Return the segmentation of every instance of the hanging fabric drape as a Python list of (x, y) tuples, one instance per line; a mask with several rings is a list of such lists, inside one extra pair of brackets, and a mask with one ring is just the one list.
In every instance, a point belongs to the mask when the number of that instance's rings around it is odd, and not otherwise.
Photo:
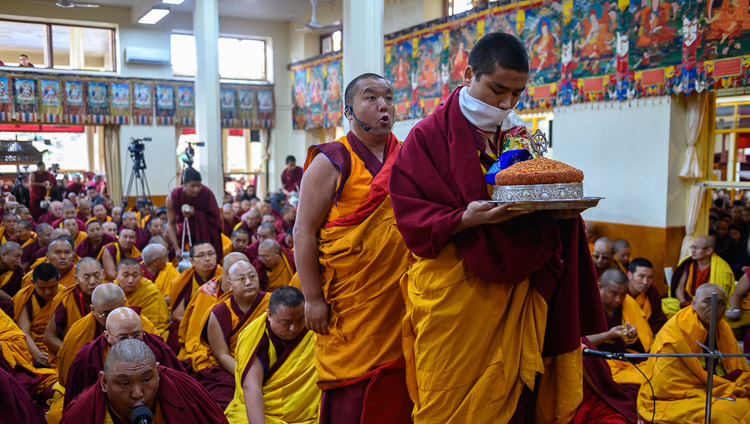
[(698, 179), (702, 177), (703, 173), (700, 167), (696, 148), (695, 148), (699, 135), (702, 122), (705, 116), (707, 100), (708, 96), (707, 93), (695, 93), (694, 95), (687, 97), (686, 126), (686, 140), (687, 148), (685, 154), (685, 159), (679, 175), (683, 179)]
[(104, 153), (108, 193), (116, 206), (122, 204), (122, 179), (120, 154), (119, 125), (104, 125), (103, 136), (104, 134)]
[(695, 233), (697, 221), (699, 216), (706, 188), (705, 186), (695, 185), (690, 187), (688, 210), (688, 214), (686, 224), (686, 234), (681, 245), (680, 259), (686, 257), (691, 253), (690, 248), (695, 238)]

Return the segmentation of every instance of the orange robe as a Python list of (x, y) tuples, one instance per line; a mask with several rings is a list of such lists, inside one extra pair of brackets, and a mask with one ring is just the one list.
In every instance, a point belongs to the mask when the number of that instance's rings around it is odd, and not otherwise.
[(280, 251), (281, 260), (275, 269), (270, 271), (266, 270), (268, 278), (268, 283), (266, 287), (267, 292), (272, 292), (277, 288), (289, 285), (292, 277), (295, 273), (285, 253)]
[[(40, 297), (36, 295), (35, 288), (32, 284), (20, 290), (13, 298), (14, 306), (14, 320), (18, 322), (22, 312), (25, 308), (29, 316), (30, 328), (31, 335), (37, 347), (43, 352), (49, 352), (43, 340), (46, 327), (52, 313), (52, 307), (53, 301), (51, 300), (45, 303)], [(57, 291), (61, 291), (65, 288), (60, 284)]]
[(194, 371), (198, 371), (209, 366), (216, 365), (216, 363), (201, 342), (201, 334), (211, 310), (215, 305), (231, 296), (231, 291), (225, 293), (221, 289), (221, 275), (202, 285), (188, 303), (179, 326), (178, 340), (181, 347), (177, 359), (189, 361)]
[[(204, 282), (199, 281), (200, 276), (195, 273), (194, 267), (190, 267), (175, 278), (172, 282), (172, 286), (170, 292), (170, 310), (174, 310), (182, 300), (185, 300), (185, 305), (189, 304), (190, 300), (198, 290), (204, 283)], [(217, 265), (212, 276), (209, 278), (219, 278), (222, 274), (223, 270), (221, 265)]]
[[(653, 422), (676, 423), (704, 422), (707, 373), (705, 366), (705, 359), (692, 357), (661, 357), (650, 358), (642, 369), (650, 379), (653, 387), (655, 402), (652, 398), (651, 386), (643, 383), (638, 395), (638, 413), (649, 421), (656, 410)], [(715, 374), (713, 379), (712, 422), (722, 423), (750, 423), (750, 370), (744, 358), (736, 357), (727, 357), (715, 362)], [(708, 332), (698, 318), (692, 307), (685, 307), (668, 321), (656, 336), (650, 353), (702, 353), (702, 348), (695, 341), (707, 344)], [(728, 354), (741, 354), (731, 328), (724, 320), (719, 320), (717, 327), (716, 350)]]
[[(139, 307), (141, 315), (147, 317), (153, 324), (156, 329), (154, 333), (166, 340), (168, 335), (168, 329), (170, 321), (170, 315), (167, 305), (155, 284), (146, 278), (142, 278), (132, 293), (126, 296), (128, 305)], [(114, 282), (119, 285), (117, 281)]]
[[(60, 276), (59, 284), (65, 287), (76, 285), (75, 276), (75, 263), (77, 263), (77, 256), (74, 255), (74, 264), (70, 268), (65, 274)], [(42, 257), (34, 263), (28, 272), (23, 276), (22, 287), (33, 286), (32, 275), (33, 267), (41, 263), (47, 262), (46, 257)]]
[(74, 240), (74, 248), (78, 246), (85, 238), (86, 240), (87, 235), (88, 234), (83, 231), (79, 231), (75, 239)]
[(115, 264), (119, 263), (120, 260), (126, 257), (137, 258), (141, 256), (141, 252), (134, 246), (131, 247), (131, 251), (129, 255), (124, 255), (120, 247), (119, 242), (114, 242), (103, 246), (98, 255), (96, 259), (101, 263), (103, 254), (105, 250), (110, 251), (110, 254), (112, 254), (112, 248), (115, 254), (112, 259), (113, 259)]
[(154, 276), (143, 267), (145, 277), (152, 280), (161, 293), (163, 298), (169, 298), (173, 280), (180, 274), (172, 263), (167, 262), (166, 268), (160, 271)]
[(37, 388), (37, 393), (41, 393), (57, 381), (57, 374), (54, 369), (46, 368), (35, 368), (32, 362), (32, 358), (27, 345), (26, 336), (11, 318), (0, 309), (0, 353), (12, 369), (22, 369), (28, 373), (36, 375), (39, 379), (39, 384)]
[[(77, 284), (71, 284), (58, 292), (51, 302), (51, 313), (57, 327), (57, 336), (62, 340), (64, 340), (72, 326), (85, 315), (89, 313), (91, 303), (90, 296), (85, 296), (80, 289)], [(49, 364), (54, 367), (57, 367), (59, 359), (52, 351), (49, 351)]]
[[(653, 336), (651, 328), (643, 311), (632, 297), (626, 295), (621, 306), (622, 312), (622, 322), (617, 325), (625, 325), (626, 322), (635, 327), (638, 333), (638, 338), (644, 350), (643, 352), (637, 352), (636, 350), (625, 348), (624, 351), (630, 353), (644, 353), (649, 351), (653, 342)], [(622, 384), (635, 384), (639, 385), (645, 382), (641, 374), (631, 363), (624, 361), (607, 361), (612, 373), (613, 380), (617, 383)], [(607, 351), (606, 342), (598, 346), (603, 350)]]

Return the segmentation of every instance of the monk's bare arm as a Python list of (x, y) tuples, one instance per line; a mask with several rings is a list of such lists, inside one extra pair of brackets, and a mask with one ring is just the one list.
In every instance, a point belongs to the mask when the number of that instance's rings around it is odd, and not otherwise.
[(244, 394), (246, 413), (249, 424), (265, 424), (264, 402), (262, 392), (263, 368), (259, 360), (253, 360), (242, 384)]
[(12, 301), (12, 297), (2, 290), (0, 290), (0, 300), (11, 301)]
[(622, 337), (622, 330), (625, 328), (622, 326), (615, 326), (605, 332), (591, 335), (587, 335), (587, 337), (594, 345), (598, 345), (608, 340), (614, 339)]
[(217, 362), (224, 370), (233, 375), (235, 370), (235, 360), (230, 353), (229, 348), (224, 339), (221, 327), (212, 311), (209, 316), (207, 334), (208, 341), (213, 355)]
[(116, 265), (113, 258), (108, 250), (104, 249), (102, 253), (102, 265), (104, 272), (106, 280), (114, 280), (117, 274), (116, 271)]
[(729, 301), (730, 305), (730, 310), (726, 314), (729, 319), (734, 320), (739, 319), (740, 315), (739, 309), (741, 308), (742, 300), (747, 294), (750, 287), (750, 281), (748, 278), (747, 274), (743, 274), (736, 286), (730, 297)]
[(328, 334), (328, 306), (325, 302), (321, 288), (318, 245), (317, 236), (332, 205), (339, 173), (332, 163), (323, 154), (316, 156), (304, 174), (301, 185), (298, 211), (294, 229), (295, 259), (301, 286), (305, 296), (305, 318), (307, 328), (316, 333), (323, 334)]
[(44, 365), (48, 365), (48, 354), (40, 350), (37, 346), (31, 334), (30, 321), (27, 309), (23, 308), (19, 317), (18, 324), (19, 328), (23, 331), (26, 337), (27, 345), (32, 356), (36, 362)]
[(172, 245), (178, 257), (181, 253), (181, 247), (178, 242), (177, 239), (176, 218), (174, 213), (172, 199), (171, 200), (171, 194), (166, 197), (166, 204), (168, 224), (167, 229), (167, 235), (170, 240), (169, 241)]
[(676, 289), (675, 294), (679, 302), (682, 303), (687, 301), (687, 297), (685, 291), (688, 270), (687, 272), (683, 273), (683, 274), (680, 279), (678, 285)]
[(50, 319), (45, 329), (44, 338), (44, 343), (50, 352), (57, 354), (62, 344), (62, 340), (61, 340), (56, 336), (58, 331), (54, 319), (54, 312), (53, 315)]

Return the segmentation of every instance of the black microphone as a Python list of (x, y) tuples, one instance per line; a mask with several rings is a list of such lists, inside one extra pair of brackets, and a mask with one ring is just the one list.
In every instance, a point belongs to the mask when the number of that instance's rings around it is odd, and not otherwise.
[(151, 424), (153, 419), (153, 413), (148, 407), (144, 406), (140, 406), (135, 408), (131, 414), (130, 421), (131, 424)]
[(346, 108), (350, 113), (353, 119), (367, 132), (371, 131), (371, 127), (364, 124), (360, 121), (358, 120), (353, 111), (353, 108), (350, 106), (346, 106)]
[(587, 348), (583, 348), (582, 351), (583, 356), (599, 357), (601, 358), (608, 359), (612, 359), (614, 358), (614, 354), (609, 352), (605, 352), (596, 350), (592, 350)]

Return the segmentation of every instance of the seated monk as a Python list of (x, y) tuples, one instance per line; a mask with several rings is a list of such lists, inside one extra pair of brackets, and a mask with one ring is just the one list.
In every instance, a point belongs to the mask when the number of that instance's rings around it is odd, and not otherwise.
[(25, 220), (30, 222), (32, 227), (31, 230), (36, 232), (36, 227), (37, 225), (30, 212), (29, 209), (24, 206), (17, 206), (14, 213), (18, 216), (19, 220)]
[[(639, 392), (637, 405), (639, 414), (649, 420), (653, 417), (653, 422), (670, 423), (703, 422), (705, 417), (707, 371), (706, 358), (688, 357), (650, 357), (642, 371), (650, 378), (654, 396), (648, 384), (643, 384)], [(719, 285), (706, 283), (697, 288), (691, 306), (682, 309), (665, 324), (655, 338), (651, 353), (664, 354), (688, 354), (705, 353), (697, 341), (709, 346), (708, 336), (710, 323), (712, 293), (717, 293), (716, 328), (716, 350), (726, 354), (741, 354), (731, 328), (723, 318), (726, 308), (726, 295)], [(740, 357), (726, 357), (715, 362), (713, 379), (712, 422), (723, 423), (744, 423), (750, 421), (750, 370), (745, 359)]]
[(104, 233), (108, 234), (116, 238), (118, 237), (118, 228), (117, 224), (113, 221), (108, 221), (104, 223), (103, 222), (102, 226)]
[(108, 352), (103, 371), (99, 375), (99, 384), (95, 384), (87, 388), (69, 404), (62, 417), (62, 423), (81, 424), (96, 424), (130, 422), (131, 415), (136, 407), (145, 406), (153, 413), (153, 423), (228, 423), (222, 411), (205, 389), (192, 378), (184, 373), (158, 365), (154, 355), (147, 345), (140, 340), (130, 339), (115, 344)]
[(54, 355), (58, 353), (64, 338), (74, 323), (90, 312), (91, 296), (94, 289), (103, 283), (103, 272), (100, 263), (92, 258), (82, 258), (75, 267), (75, 278), (76, 284), (72, 284), (59, 291), (52, 301), (52, 315), (46, 326), (44, 336), (44, 342), (50, 354), (50, 363), (56, 365)]
[(674, 273), (671, 282), (672, 296), (677, 298), (683, 307), (690, 304), (698, 287), (706, 283), (718, 284), (730, 296), (734, 288), (734, 275), (729, 264), (714, 252), (715, 240), (708, 236), (702, 236), (695, 239), (690, 247), (691, 256), (682, 259)]
[(256, 237), (256, 241), (248, 245), (246, 249), (244, 250), (244, 254), (250, 259), (251, 263), (256, 261), (258, 254), (258, 248), (259, 244), (266, 240), (275, 240), (278, 235), (274, 224), (265, 222), (261, 224), (258, 228)]
[(168, 334), (168, 330), (170, 318), (168, 307), (159, 290), (153, 282), (143, 277), (140, 263), (136, 259), (130, 258), (124, 258), (117, 264), (117, 278), (115, 283), (119, 285), (123, 290), (129, 306), (140, 308), (140, 314), (146, 317), (153, 323), (156, 330), (156, 334), (166, 340)]
[(628, 241), (624, 239), (618, 239), (614, 241), (614, 255), (613, 262), (616, 267), (625, 273), (627, 273), (629, 264), (631, 249), (630, 245)]
[[(26, 391), (24, 387), (4, 360), (0, 359), (0, 398), (4, 399), (3, 406), (3, 417), (7, 422), (12, 423), (46, 424), (45, 416), (43, 408), (38, 404), (34, 400)], [(3, 356), (0, 348), (0, 358)]]
[(147, 238), (144, 238), (145, 242), (141, 244), (140, 243), (136, 246), (141, 250), (150, 242), (151, 238), (158, 236), (163, 237), (165, 234), (163, 221), (159, 218), (155, 216), (150, 216), (146, 224), (146, 230), (148, 231)]
[(258, 248), (258, 259), (253, 263), (259, 272), (263, 290), (269, 292), (273, 292), (276, 288), (289, 285), (292, 277), (296, 272), (294, 257), (281, 249), (279, 243), (273, 239), (269, 239), (261, 242)]
[(53, 230), (50, 224), (43, 223), (36, 226), (36, 232), (37, 236), (35, 240), (23, 246), (23, 253), (21, 261), (21, 265), (25, 272), (27, 271), (30, 265), (36, 261), (36, 252), (48, 246), (51, 241), (51, 237)]
[[(624, 353), (647, 353), (653, 341), (653, 335), (643, 312), (638, 306), (634, 299), (628, 296), (628, 280), (626, 275), (617, 269), (609, 269), (602, 274), (599, 285), (601, 297), (609, 329), (605, 332), (586, 336), (589, 340), (601, 350), (609, 352)], [(622, 385), (635, 402), (638, 389), (642, 381), (641, 375), (631, 363), (623, 361), (608, 361), (614, 381)]]
[(614, 257), (614, 245), (611, 239), (605, 237), (601, 237), (594, 243), (594, 247), (592, 253), (592, 257), (595, 269), (597, 279), (600, 279), (602, 274), (607, 270), (614, 267), (613, 261)]
[[(208, 342), (202, 343), (201, 338), (212, 308), (227, 299), (231, 296), (231, 288), (229, 280), (229, 270), (231, 266), (240, 261), (249, 262), (247, 257), (242, 253), (232, 252), (225, 257), (223, 270), (221, 275), (213, 278), (200, 287), (188, 304), (179, 326), (178, 340), (181, 347), (178, 358), (191, 365), (192, 369), (196, 373), (203, 369), (218, 364), (211, 354)], [(257, 309), (261, 311), (266, 307), (267, 299), (261, 301)]]
[(277, 242), (278, 240), (281, 246), (281, 247), (286, 249), (289, 251), (293, 252), (294, 248), (293, 228), (292, 228), (285, 233), (283, 239), (279, 240), (277, 237)]
[(318, 423), (318, 407), (322, 391), (316, 386), (317, 374), (315, 369), (313, 332), (305, 327), (303, 293), (295, 287), (282, 287), (275, 291), (270, 298), (267, 312), (248, 325), (240, 334), (235, 356), (237, 365), (234, 372), (236, 387), (234, 397), (225, 412), (231, 423)]
[[(57, 369), (58, 373), (58, 382), (54, 388), (55, 392), (48, 416), (48, 423), (58, 422), (62, 413), (69, 369), (76, 355), (85, 344), (90, 342), (103, 333), (108, 314), (115, 309), (126, 306), (124, 294), (120, 287), (112, 283), (104, 283), (97, 287), (91, 295), (91, 312), (73, 324), (58, 353)], [(140, 316), (143, 331), (154, 333), (155, 329), (145, 316)]]
[(163, 245), (156, 243), (151, 243), (146, 246), (142, 252), (142, 268), (143, 276), (152, 281), (159, 291), (168, 305), (172, 281), (180, 274), (169, 260), (167, 248)]
[[(50, 236), (50, 243), (53, 241), (61, 238), (67, 240), (71, 246), (75, 243), (72, 237), (70, 237), (70, 233), (67, 229), (63, 228), (59, 228), (54, 230), (53, 230)], [(34, 255), (35, 260), (29, 265), (28, 270), (29, 271), (33, 270), (33, 268), (43, 262), (45, 262), (49, 247), (49, 243), (47, 246), (39, 249)], [(74, 253), (74, 263), (81, 258), (76, 258), (76, 256)], [(27, 281), (25, 276), (24, 284), (28, 283), (30, 279)]]
[(36, 267), (32, 273), (32, 284), (21, 289), (13, 298), (14, 306), (14, 320), (25, 334), (28, 348), (35, 363), (45, 367), (49, 366), (48, 350), (44, 343), (44, 334), (46, 326), (51, 317), (53, 300), (56, 295), (63, 287), (59, 285), (59, 273), (53, 265), (48, 263), (43, 263)]
[(211, 243), (204, 241), (196, 241), (190, 249), (190, 261), (193, 265), (184, 271), (173, 280), (170, 295), (170, 309), (172, 321), (170, 328), (170, 337), (167, 344), (174, 350), (179, 353), (180, 348), (177, 336), (179, 327), (187, 306), (194, 295), (200, 287), (211, 279), (221, 275), (222, 267), (217, 264), (216, 252)]
[(49, 263), (56, 267), (60, 276), (60, 284), (67, 287), (75, 284), (75, 266), (77, 263), (76, 255), (73, 253), (72, 240), (69, 236), (62, 235), (51, 242), (47, 247), (45, 256), (30, 268), (30, 271), (23, 276), (22, 286), (26, 287), (31, 284), (33, 269), (41, 263)]
[(13, 213), (6, 213), (2, 216), (2, 220), (3, 224), (0, 227), (0, 244), (4, 243), (10, 240), (16, 236), (16, 232), (15, 228), (18, 221), (18, 216)]
[(87, 232), (79, 230), (76, 219), (71, 218), (63, 219), (63, 228), (67, 229), (74, 241), (74, 247), (77, 247), (83, 240), (87, 238)]
[[(25, 335), (8, 315), (0, 310), (0, 369), (12, 375), (29, 395), (43, 406), (52, 395), (52, 387), (57, 380), (57, 372), (53, 369), (35, 367), (32, 362), (32, 357), (28, 349)], [(0, 405), (3, 405), (2, 417), (0, 421), (10, 423), (15, 421), (6, 421), (5, 408), (7, 397), (3, 397)]]
[(91, 205), (89, 199), (84, 198), (77, 201), (77, 213), (76, 217), (85, 223), (93, 217), (92, 212)]
[(136, 213), (131, 211), (127, 211), (122, 216), (122, 223), (120, 228), (120, 232), (123, 229), (128, 228), (134, 231), (136, 235), (136, 240), (134, 244), (139, 250), (147, 244), (150, 237), (150, 233), (143, 228), (139, 227), (138, 222), (138, 217)]
[(257, 241), (256, 237), (259, 227), (261, 223), (261, 217), (260, 212), (256, 209), (251, 209), (241, 215), (241, 222), (235, 225), (234, 230), (241, 228), (249, 232), (251, 238), (250, 241), (253, 242)]
[(141, 252), (135, 247), (136, 239), (136, 231), (125, 227), (120, 230), (119, 241), (107, 244), (103, 247), (97, 259), (101, 262), (105, 273), (105, 279), (113, 281), (116, 277), (116, 264), (125, 257), (133, 258), (137, 258), (141, 256)]
[(99, 222), (103, 225), (105, 222), (112, 221), (112, 218), (108, 214), (107, 207), (102, 204), (97, 204), (93, 206), (92, 210), (93, 216), (85, 223), (91, 222), (93, 219)]
[(111, 346), (128, 339), (137, 339), (143, 341), (155, 355), (157, 362), (166, 367), (180, 371), (185, 372), (185, 369), (174, 353), (163, 341), (159, 336), (147, 332), (143, 330), (140, 316), (130, 308), (122, 307), (111, 311), (106, 319), (106, 330), (92, 341), (84, 345), (76, 355), (69, 369), (65, 387), (65, 406), (69, 405), (72, 400), (86, 388), (97, 382), (99, 374), (103, 369), (106, 356)]
[(281, 218), (277, 219), (275, 223), (275, 227), (278, 234), (285, 234), (288, 230), (293, 228), (296, 218), (296, 208), (291, 205), (285, 205), (282, 209), (282, 214)]
[[(726, 313), (729, 325), (733, 330), (736, 337), (741, 340), (745, 339), (745, 335), (750, 324), (750, 281), (748, 275), (750, 272), (750, 268), (746, 268), (739, 280), (729, 299), (730, 306)], [(750, 346), (746, 346), (745, 349), (750, 348)]]
[(250, 242), (250, 235), (248, 231), (242, 228), (238, 228), (232, 232), (231, 237), (231, 243), (225, 244), (223, 253), (224, 257), (228, 254), (232, 252), (236, 252), (243, 253), (248, 246)]
[(269, 212), (269, 213), (262, 214), (261, 219), (261, 224), (266, 223), (274, 224), (275, 227), (276, 220), (280, 218), (280, 217), (275, 215), (275, 214)]
[(113, 206), (115, 207), (111, 207), (111, 214), (110, 214), (112, 222), (118, 225), (118, 229), (119, 231), (119, 226), (121, 222), (122, 212), (122, 207), (118, 206)]
[[(54, 229), (53, 221), (54, 222), (62, 217), (62, 212), (63, 206), (62, 202), (58, 201), (52, 201), (49, 205), (48, 211), (40, 216), (37, 220), (38, 223), (46, 223), (52, 225)], [(33, 204), (32, 209), (33, 211)]]
[(13, 306), (12, 297), (16, 295), (22, 286), (23, 271), (19, 264), (23, 253), (21, 246), (17, 242), (7, 241), (0, 246), (0, 308), (9, 315), (13, 315)]
[(222, 206), (222, 229), (224, 236), (231, 237), (234, 230), (235, 226), (239, 224), (241, 221), (234, 213), (231, 203), (227, 203)]
[(260, 213), (261, 217), (261, 222), (263, 222), (263, 216), (267, 215), (271, 215), (274, 217), (274, 221), (266, 220), (269, 222), (275, 223), (275, 220), (283, 216), (277, 211), (272, 208), (272, 204), (266, 201), (258, 201), (255, 206)]
[(589, 247), (590, 252), (594, 253), (593, 252), (595, 242), (598, 237), (598, 230), (595, 223), (590, 221), (585, 221), (585, 233)]
[(656, 334), (667, 320), (667, 318), (662, 309), (661, 296), (653, 285), (654, 272), (653, 267), (650, 261), (644, 258), (636, 258), (629, 262), (628, 269), (628, 295), (634, 299), (643, 312), (651, 328), (652, 334)]
[(62, 209), (62, 216), (51, 223), (53, 228), (64, 228), (64, 220), (69, 219), (74, 219), (80, 231), (85, 231), (85, 222), (80, 220), (76, 217), (77, 212), (74, 205), (69, 203), (64, 205)]
[(79, 243), (75, 246), (75, 253), (80, 257), (91, 257), (95, 258), (99, 256), (104, 246), (117, 241), (117, 237), (104, 233), (102, 225), (98, 220), (92, 220), (86, 223), (86, 237)]
[(19, 220), (16, 224), (15, 229), (17, 234), (11, 240), (18, 243), (22, 248), (34, 242), (37, 238), (37, 234), (32, 231), (33, 226), (31, 222), (27, 220)]
[[(593, 356), (583, 356), (583, 399), (571, 424), (621, 424), (636, 423), (638, 419), (635, 405), (631, 397), (625, 392), (621, 386), (613, 381), (612, 374), (607, 362), (604, 358)], [(594, 345), (585, 337), (581, 340), (585, 348), (596, 350)]]
[(257, 271), (247, 262), (243, 260), (237, 262), (230, 268), (228, 276), (231, 292), (212, 308), (207, 322), (201, 332), (200, 340), (214, 365), (198, 370), (196, 378), (212, 395), (222, 408), (226, 407), (233, 397), (235, 388), (234, 373), (235, 360), (234, 355), (239, 334), (248, 324), (261, 315), (268, 303), (268, 294), (258, 289), (260, 285)]

